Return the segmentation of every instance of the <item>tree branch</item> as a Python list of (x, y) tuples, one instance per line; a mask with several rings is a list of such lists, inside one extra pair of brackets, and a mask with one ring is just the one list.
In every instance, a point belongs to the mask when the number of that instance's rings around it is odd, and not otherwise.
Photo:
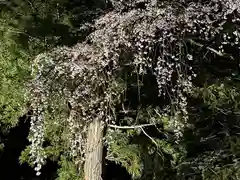
[(156, 145), (157, 148), (158, 146), (158, 145), (156, 141), (149, 135), (148, 135), (142, 127), (140, 127), (143, 133)]
[(146, 124), (131, 126), (120, 126), (109, 124), (108, 125), (109, 127), (119, 129), (133, 129), (146, 127), (150, 126), (154, 126), (157, 124)]
[[(207, 47), (205, 48), (216, 54), (219, 56), (224, 56), (226, 55), (210, 47)], [(189, 40), (190, 42), (191, 43), (195, 45), (200, 47), (204, 47), (204, 45), (196, 42), (191, 39)]]
[(109, 124), (108, 126), (113, 128), (122, 129), (131, 129), (140, 128), (145, 135), (156, 145), (157, 148), (158, 146), (158, 145), (156, 141), (150, 136), (149, 136), (143, 128), (143, 127), (154, 126), (157, 124), (145, 124), (133, 126), (121, 126), (113, 125)]

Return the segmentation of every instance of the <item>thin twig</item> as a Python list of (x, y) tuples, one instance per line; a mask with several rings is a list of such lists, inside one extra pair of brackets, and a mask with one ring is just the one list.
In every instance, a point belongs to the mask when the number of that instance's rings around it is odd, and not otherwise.
[(131, 126), (120, 126), (109, 124), (108, 126), (112, 128), (121, 129), (133, 129), (145, 127), (151, 126), (155, 126), (157, 124), (146, 124)]
[[(224, 56), (226, 55), (210, 47), (207, 47), (205, 48), (211, 51), (219, 56)], [(194, 44), (200, 47), (204, 47), (204, 45), (200, 43), (198, 43), (190, 39), (189, 41), (193, 44)]]
[(157, 148), (158, 146), (158, 145), (156, 141), (149, 135), (148, 135), (142, 127), (140, 127), (143, 133), (156, 145)]
[(141, 124), (143, 125), (129, 126), (122, 126), (112, 125), (108, 125), (109, 127), (121, 129), (131, 129), (140, 128), (145, 135), (156, 145), (157, 148), (158, 146), (156, 142), (151, 136), (147, 134), (145, 130), (144, 131), (143, 127), (154, 126), (157, 124)]

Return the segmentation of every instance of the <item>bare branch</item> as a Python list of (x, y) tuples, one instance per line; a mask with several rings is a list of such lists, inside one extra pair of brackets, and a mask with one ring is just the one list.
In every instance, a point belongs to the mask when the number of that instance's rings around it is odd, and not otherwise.
[(157, 124), (146, 124), (131, 126), (120, 126), (109, 124), (108, 126), (112, 128), (121, 129), (133, 129), (146, 127), (150, 126), (154, 126)]
[[(205, 48), (216, 54), (219, 56), (224, 56), (226, 55), (210, 47), (207, 47)], [(193, 44), (200, 47), (204, 47), (204, 45), (200, 43), (198, 43), (192, 40), (192, 39), (188, 40)]]
[(145, 130), (144, 131), (143, 127), (154, 126), (157, 124), (145, 124), (133, 126), (121, 126), (113, 125), (109, 124), (108, 126), (113, 128), (122, 129), (131, 129), (140, 128), (145, 135), (158, 147), (157, 143), (151, 136), (147, 134)]
[(158, 145), (156, 141), (149, 135), (147, 134), (145, 130), (141, 127), (140, 127), (143, 133), (156, 145), (157, 148), (158, 146)]

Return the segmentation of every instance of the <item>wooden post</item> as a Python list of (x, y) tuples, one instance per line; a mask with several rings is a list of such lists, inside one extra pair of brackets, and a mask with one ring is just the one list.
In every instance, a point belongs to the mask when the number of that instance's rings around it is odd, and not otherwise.
[(101, 125), (101, 121), (98, 119), (97, 119), (90, 123), (90, 124), (88, 128), (87, 140), (86, 153), (86, 158), (84, 168), (84, 172), (85, 180), (102, 180), (101, 176), (102, 174), (102, 161), (103, 145), (102, 141), (103, 135), (103, 130)]

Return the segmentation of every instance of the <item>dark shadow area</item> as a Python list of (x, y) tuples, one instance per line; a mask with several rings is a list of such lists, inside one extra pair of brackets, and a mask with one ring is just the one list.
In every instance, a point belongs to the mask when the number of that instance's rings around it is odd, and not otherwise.
[(5, 24), (11, 28), (16, 29), (20, 33), (12, 33), (11, 37), (17, 44), (22, 45), (21, 49), (22, 48), (29, 51), (35, 55), (47, 50), (51, 49), (57, 46), (71, 46), (79, 42), (83, 41), (88, 34), (92, 32), (93, 28), (85, 24), (93, 23), (93, 20), (101, 15), (110, 8), (110, 4), (103, 0), (71, 0), (73, 1), (61, 0), (57, 1), (53, 0), (49, 0), (48, 2), (40, 1), (14, 0), (16, 1), (7, 1), (4, 3), (0, 3), (0, 8), (3, 13), (9, 15), (13, 20)]
[[(36, 176), (36, 172), (29, 165), (25, 163), (21, 165), (19, 162), (19, 158), (22, 152), (29, 143), (27, 138), (29, 131), (30, 123), (30, 119), (25, 116), (20, 118), (18, 126), (14, 128), (3, 138), (5, 146), (4, 150), (0, 157), (0, 179), (3, 180), (55, 180), (57, 177), (57, 171), (58, 165), (54, 162), (48, 161), (46, 165), (42, 168), (40, 177)], [(124, 168), (119, 165), (112, 162), (106, 160), (104, 170), (103, 180), (131, 180), (131, 177)]]
[(36, 176), (34, 171), (29, 165), (25, 164), (20, 165), (19, 161), (19, 157), (21, 153), (29, 143), (28, 139), (27, 138), (29, 131), (30, 123), (29, 119), (25, 116), (21, 118), (20, 118), (18, 126), (12, 129), (8, 135), (4, 137), (4, 141), (5, 147), (3, 152), (0, 158), (0, 179), (3, 180), (53, 180), (56, 173), (57, 165), (51, 162), (47, 163), (43, 168), (42, 171), (42, 175), (39, 177)]
[[(180, 172), (184, 180), (191, 179), (197, 179), (202, 180), (202, 176), (199, 163), (205, 169), (214, 167), (216, 165), (220, 167), (234, 163), (234, 159), (238, 156), (231, 147), (231, 143), (234, 142), (234, 139), (239, 136), (240, 130), (240, 117), (238, 112), (236, 112), (239, 99), (240, 98), (230, 94), (229, 100), (223, 101), (219, 98), (221, 97), (218, 93), (222, 93), (223, 98), (225, 96), (224, 92), (218, 92), (218, 88), (211, 91), (217, 99), (212, 104), (217, 103), (217, 107), (211, 107), (211, 103), (209, 105), (205, 100), (203, 96), (206, 96), (203, 91), (198, 97), (188, 97), (188, 104), (189, 118), (188, 122), (191, 126), (186, 128), (184, 132), (184, 138), (181, 144), (183, 144), (186, 149), (187, 153), (183, 163), (179, 166)], [(197, 68), (198, 76), (193, 82), (196, 87), (206, 88), (212, 85), (220, 86), (220, 82), (224, 87), (230, 89), (239, 86), (239, 81), (235, 81), (235, 76), (239, 76), (238, 65), (237, 67), (239, 57), (237, 57), (238, 51), (232, 49), (227, 51), (234, 56), (234, 60), (228, 57), (224, 57), (214, 56), (210, 53), (204, 58), (197, 60), (201, 64), (193, 66)]]
[(131, 180), (131, 176), (129, 175), (125, 169), (126, 168), (120, 167), (122, 166), (110, 161), (106, 161), (104, 170), (105, 172), (103, 176), (103, 180)]

